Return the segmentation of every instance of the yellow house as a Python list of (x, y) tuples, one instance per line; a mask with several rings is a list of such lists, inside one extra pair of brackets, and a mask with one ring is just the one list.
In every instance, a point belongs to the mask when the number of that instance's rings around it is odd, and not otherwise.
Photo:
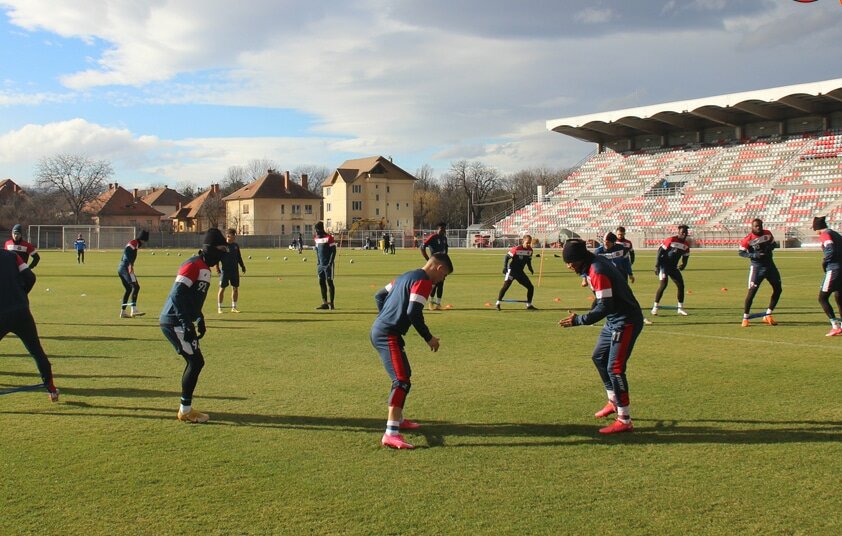
[(177, 232), (188, 232), (197, 233), (204, 232), (213, 227), (223, 227), (226, 222), (226, 205), (221, 197), (219, 184), (212, 184), (209, 189), (205, 191), (189, 202), (183, 205), (180, 201), (175, 208), (168, 216), (172, 223), (172, 231)]
[(382, 156), (375, 156), (345, 161), (326, 181), (322, 187), (325, 206), (324, 215), (326, 228), (336, 231), (350, 228), (356, 221), (367, 225), (363, 227), (395, 230), (404, 230), (406, 235), (412, 235), (414, 225), (413, 214), (413, 201), (414, 185), (416, 178)]
[(277, 235), (294, 237), (300, 232), (306, 237), (310, 237), (314, 234), (313, 227), (321, 218), (321, 196), (307, 190), (307, 174), (301, 174), (301, 185), (291, 180), (289, 170), (282, 174), (274, 170), (270, 170), (266, 175), (223, 198), (226, 206), (226, 217), (229, 227), (236, 229), (240, 235)]

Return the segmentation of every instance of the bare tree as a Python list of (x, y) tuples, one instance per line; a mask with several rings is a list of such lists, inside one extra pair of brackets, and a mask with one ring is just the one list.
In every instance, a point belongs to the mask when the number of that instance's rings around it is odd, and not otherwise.
[(207, 218), (209, 223), (210, 227), (222, 228), (220, 225), (224, 226), (226, 223), (225, 219), (226, 213), (226, 203), (222, 200), (223, 196), (219, 192), (215, 193), (211, 192), (205, 200), (198, 212), (198, 216)]
[(191, 200), (195, 198), (198, 194), (198, 191), (195, 185), (189, 182), (185, 181), (180, 181), (176, 187), (176, 191)]
[(221, 182), (221, 193), (223, 197), (231, 194), (246, 185), (249, 181), (249, 175), (245, 168), (241, 166), (230, 166)]
[(39, 161), (36, 173), (36, 184), (47, 191), (60, 192), (74, 217), (75, 223), (79, 224), (84, 206), (98, 197), (103, 190), (106, 182), (113, 174), (113, 169), (110, 163), (104, 160), (95, 161), (81, 155), (63, 153), (50, 157), (44, 157)]
[(499, 188), (501, 181), (501, 177), (499, 171), (480, 162), (469, 162), (465, 160), (451, 162), (451, 168), (446, 174), (446, 178), (454, 183), (462, 192), (462, 197), (467, 205), (467, 225), (480, 223), (485, 203), (491, 199)]
[(327, 167), (318, 165), (301, 165), (293, 169), (293, 175), (297, 175), (300, 177), (303, 173), (308, 175), (308, 189), (309, 191), (318, 195), (322, 195), (322, 185), (326, 179), (330, 176), (331, 172)]
[(247, 182), (251, 182), (260, 178), (267, 174), (270, 169), (274, 170), (278, 170), (280, 166), (270, 159), (253, 159), (248, 162), (244, 168), (246, 173)]
[(545, 193), (548, 193), (560, 183), (571, 172), (568, 170), (556, 170), (547, 168), (539, 167), (519, 171), (508, 176), (504, 182), (504, 187), (514, 198), (514, 204), (520, 205), (531, 200), (537, 194), (537, 186), (543, 186)]
[(417, 179), (414, 186), (413, 203), (413, 211), (414, 221), (416, 226), (424, 229), (431, 228), (434, 224), (443, 219), (441, 203), (441, 186), (434, 179), (432, 166), (425, 164), (417, 170), (415, 175)]

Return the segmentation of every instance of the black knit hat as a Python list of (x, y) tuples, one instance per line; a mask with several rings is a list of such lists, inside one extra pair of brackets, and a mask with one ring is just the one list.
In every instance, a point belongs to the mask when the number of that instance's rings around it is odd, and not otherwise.
[(570, 239), (565, 242), (563, 248), (562, 255), (564, 262), (569, 263), (585, 260), (588, 256), (589, 252), (584, 241), (577, 239)]
[(209, 228), (203, 237), (202, 244), (213, 247), (219, 246), (226, 245), (226, 240), (224, 236), (221, 231), (217, 228)]
[(812, 230), (821, 230), (827, 228), (826, 220), (826, 216), (822, 216), (820, 217), (814, 217), (812, 223)]
[(12, 229), (12, 232), (17, 232), (22, 233), (22, 228), (21, 224), (15, 224)]
[(147, 242), (149, 239), (149, 234), (148, 230), (144, 229), (140, 230), (136, 236), (136, 240), (143, 241)]
[(604, 241), (609, 242), (617, 242), (617, 237), (613, 232), (609, 232), (604, 236)]

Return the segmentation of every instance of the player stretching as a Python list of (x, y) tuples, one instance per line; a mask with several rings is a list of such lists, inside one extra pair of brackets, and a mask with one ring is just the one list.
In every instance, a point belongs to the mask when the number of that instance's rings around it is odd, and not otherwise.
[(227, 252), (223, 257), (216, 271), (220, 274), (219, 288), (217, 297), (218, 311), (218, 315), (223, 313), (222, 307), (225, 289), (229, 284), (232, 288), (232, 298), (231, 313), (240, 313), (237, 307), (238, 295), (238, 289), (240, 281), (238, 267), (241, 269), (243, 274), (247, 272), (244, 264), (239, 246), (235, 241), (236, 232), (233, 228), (226, 231)]
[(538, 309), (532, 305), (532, 300), (534, 293), (534, 287), (529, 278), (525, 273), (524, 268), (528, 268), (530, 273), (534, 274), (531, 262), (533, 251), (531, 246), (533, 238), (529, 235), (525, 235), (522, 239), (522, 244), (511, 248), (507, 253), (504, 259), (504, 282), (502, 288), (500, 289), (496, 303), (497, 310), (501, 310), (501, 303), (507, 291), (515, 280), (520, 284), (527, 289), (526, 309), (531, 310)]
[(204, 236), (202, 247), (196, 256), (191, 257), (180, 266), (175, 282), (160, 314), (159, 321), (162, 332), (175, 349), (186, 361), (186, 366), (183, 372), (180, 405), (177, 415), (177, 420), (188, 423), (204, 423), (209, 420), (209, 416), (192, 408), (193, 393), (205, 362), (198, 342), (205, 334), (207, 328), (201, 311), (210, 286), (211, 274), (210, 268), (216, 265), (228, 250), (225, 239), (218, 228), (210, 228)]
[(768, 281), (773, 290), (768, 307), (762, 321), (769, 325), (778, 325), (772, 315), (782, 292), (782, 286), (780, 274), (773, 260), (773, 249), (778, 247), (771, 232), (764, 229), (762, 219), (753, 219), (751, 232), (741, 240), (739, 248), (739, 256), (750, 259), (750, 268), (748, 280), (748, 290), (745, 300), (742, 327), (749, 327), (750, 310), (752, 303), (760, 285), (764, 279)]
[(59, 398), (59, 392), (54, 385), (51, 364), (41, 345), (35, 322), (32, 316), (27, 295), (34, 285), (37, 277), (19, 255), (9, 251), (0, 251), (0, 306), (0, 340), (10, 332), (14, 334), (19, 338), (35, 361), (44, 386), (48, 391), (50, 400), (56, 402)]
[(315, 224), (315, 229), (316, 233), (314, 238), (317, 262), (317, 272), (323, 304), (315, 308), (321, 310), (334, 310), (334, 305), (335, 289), (333, 280), (334, 274), (334, 262), (337, 252), (336, 245), (333, 235), (326, 233), (323, 222), (320, 221)]
[(5, 242), (5, 250), (14, 252), (19, 255), (24, 262), (28, 264), (30, 269), (34, 269), (36, 265), (40, 262), (40, 256), (37, 251), (37, 248), (32, 244), (22, 239), (22, 226), (19, 224), (15, 224), (12, 229), (11, 238)]
[(831, 322), (831, 329), (825, 336), (842, 336), (842, 319), (835, 317), (834, 310), (829, 301), (830, 294), (835, 293), (836, 304), (842, 314), (842, 264), (842, 236), (835, 231), (827, 228), (826, 217), (814, 217), (812, 225), (812, 229), (817, 232), (824, 255), (822, 265), (825, 275), (821, 289), (818, 296), (818, 300), (823, 310)]
[(413, 449), (414, 446), (405, 441), (399, 430), (418, 429), (418, 423), (403, 419), (403, 410), (406, 397), (411, 387), (411, 368), (404, 348), (405, 343), (403, 338), (411, 324), (434, 353), (439, 350), (439, 339), (432, 335), (424, 320), (423, 312), (424, 304), (430, 296), (433, 286), (442, 282), (453, 270), (452, 262), (446, 253), (434, 253), (422, 268), (404, 273), (378, 292), (375, 297), (379, 313), (373, 324), (370, 335), (372, 344), (379, 353), (384, 367), (392, 382), (388, 403), (388, 414), (386, 430), (381, 440), (383, 446), (399, 449)]
[(683, 309), (684, 291), (684, 281), (681, 273), (688, 263), (690, 248), (687, 238), (689, 231), (688, 225), (678, 225), (678, 235), (667, 238), (660, 246), (657, 253), (655, 271), (659, 278), (660, 284), (657, 290), (651, 314), (658, 315), (659, 303), (668, 284), (668, 278), (675, 282), (677, 289), (677, 314), (686, 316), (688, 313)]
[(588, 313), (581, 315), (573, 313), (558, 322), (564, 328), (593, 324), (605, 318), (605, 322), (591, 356), (606, 390), (608, 401), (604, 408), (594, 414), (597, 419), (617, 413), (617, 419), (614, 423), (599, 430), (602, 434), (609, 434), (633, 431), (626, 369), (636, 340), (643, 328), (643, 317), (639, 305), (623, 275), (606, 259), (589, 252), (582, 240), (568, 240), (563, 247), (563, 259), (569, 269), (586, 277), (596, 299), (592, 308)]
[[(430, 234), (423, 242), (420, 248), (422, 254), (425, 260), (429, 260), (431, 254), (442, 253), (447, 254), (449, 250), (446, 233), (446, 222), (441, 222), (437, 224), (437, 232)], [(443, 281), (434, 286), (429, 304), (429, 308), (439, 310), (441, 309), (444, 282)], [(427, 248), (431, 250), (427, 254)]]
[[(149, 239), (149, 234), (147, 230), (141, 230), (138, 234), (136, 238), (128, 242), (125, 248), (118, 269), (118, 273), (125, 290), (121, 306), (120, 318), (131, 318), (143, 316), (145, 313), (139, 311), (136, 306), (140, 287), (134, 269), (134, 265), (137, 255), (137, 250), (143, 246)], [(126, 311), (126, 306), (130, 306), (130, 311)]]

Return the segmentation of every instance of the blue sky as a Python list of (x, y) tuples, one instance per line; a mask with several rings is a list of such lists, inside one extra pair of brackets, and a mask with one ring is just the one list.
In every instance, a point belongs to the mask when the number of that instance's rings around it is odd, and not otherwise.
[(506, 173), (529, 167), (571, 167), (595, 147), (545, 130), (546, 120), (644, 105), (842, 77), (842, 1), (821, 0), (806, 5), (792, 0), (518, 0), (357, 0), (288, 1), (258, 0), (237, 3), (209, 0), (107, 1), (0, 0), (0, 177), (31, 185), (38, 159), (64, 151), (112, 161), (117, 181), (130, 187), (190, 182), (202, 186), (221, 180), (229, 167), (268, 158), (287, 170), (303, 165), (337, 166), (346, 159), (381, 154), (411, 172), (428, 163), (440, 174), (456, 159), (480, 160)]

